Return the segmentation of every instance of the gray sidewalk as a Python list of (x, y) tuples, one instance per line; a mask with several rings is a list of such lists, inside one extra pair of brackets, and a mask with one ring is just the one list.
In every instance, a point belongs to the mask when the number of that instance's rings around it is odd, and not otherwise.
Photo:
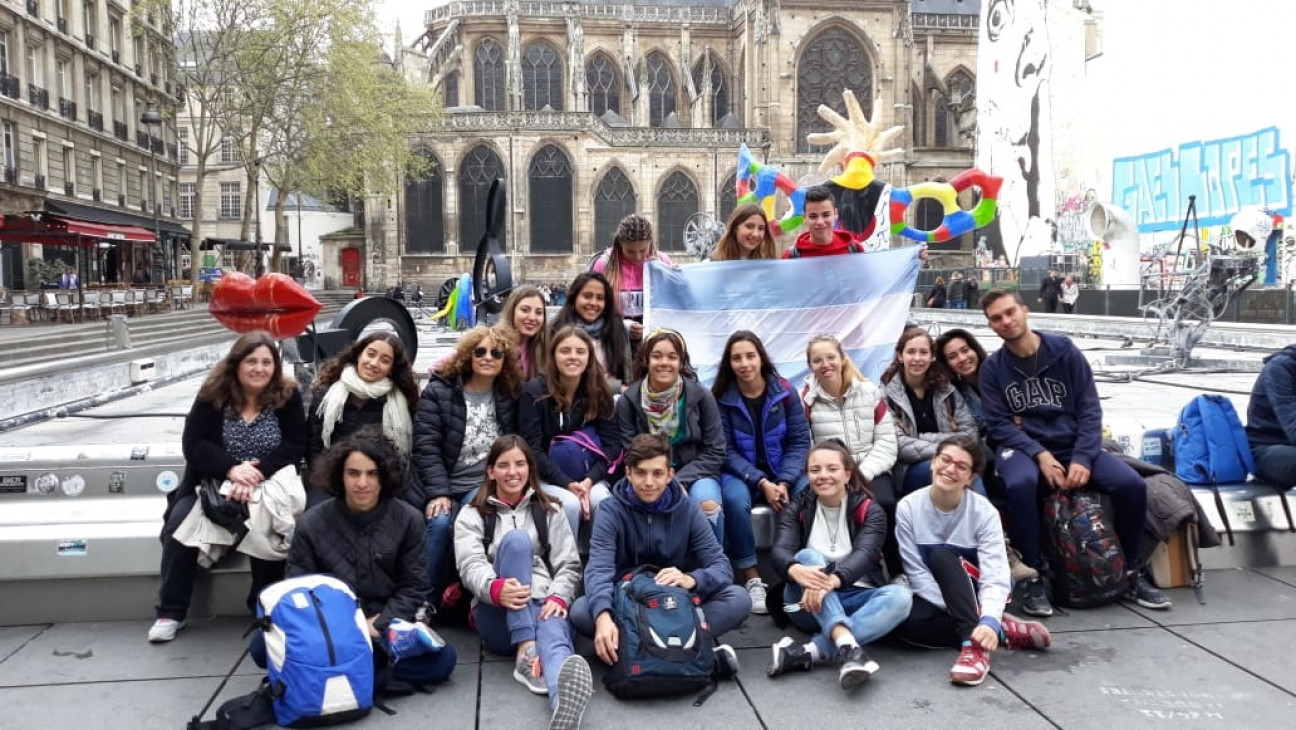
[[(1056, 616), (1047, 622), (1054, 635), (1054, 648), (1041, 652), (996, 652), (989, 680), (975, 688), (953, 686), (946, 679), (955, 651), (923, 651), (882, 644), (872, 650), (882, 669), (870, 683), (847, 695), (837, 687), (835, 667), (771, 679), (763, 674), (770, 646), (781, 634), (768, 617), (752, 616), (741, 629), (721, 638), (738, 648), (743, 669), (737, 682), (726, 682), (700, 709), (692, 706), (692, 697), (638, 702), (618, 701), (601, 688), (599, 663), (594, 658), (596, 692), (585, 717), (585, 728), (802, 728), (821, 727), (952, 728), (956, 727), (1096, 729), (1170, 727), (1288, 728), (1296, 708), (1296, 679), (1290, 671), (1296, 650), (1296, 568), (1209, 571), (1203, 607), (1186, 588), (1170, 591), (1176, 605), (1167, 613), (1120, 605)], [(260, 673), (242, 651), (246, 619), (230, 617), (193, 623), (171, 645), (146, 644), (147, 621), (61, 624), (0, 628), (0, 728), (180, 728), (196, 713), (256, 687)], [(462, 629), (445, 632), (459, 654), (459, 664), (451, 681), (433, 693), (392, 700), (395, 717), (376, 712), (355, 726), (370, 728), (544, 728), (548, 718), (547, 705), (515, 683), (509, 658), (486, 655), (474, 635)], [(593, 658), (592, 645), (582, 639), (577, 650)]]

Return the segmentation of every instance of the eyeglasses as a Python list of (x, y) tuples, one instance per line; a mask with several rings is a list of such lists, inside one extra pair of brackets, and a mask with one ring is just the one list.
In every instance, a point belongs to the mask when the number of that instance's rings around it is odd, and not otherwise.
[(972, 472), (972, 466), (970, 463), (956, 460), (944, 453), (940, 453), (935, 457), (937, 468), (945, 468), (953, 466), (956, 472), (963, 476), (969, 476)]
[(473, 350), (473, 355), (478, 358), (485, 358), (488, 354), (492, 359), (501, 360), (504, 358), (504, 351), (498, 348), (488, 348), (484, 346), (478, 346)]

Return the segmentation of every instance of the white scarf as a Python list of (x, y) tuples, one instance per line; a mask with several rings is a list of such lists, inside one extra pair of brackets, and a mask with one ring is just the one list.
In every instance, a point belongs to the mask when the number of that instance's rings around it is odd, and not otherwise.
[(353, 395), (363, 399), (372, 399), (387, 396), (383, 414), (383, 431), (402, 454), (409, 454), (412, 442), (412, 425), (406, 398), (400, 390), (393, 388), (393, 381), (388, 377), (374, 383), (366, 382), (360, 378), (354, 365), (347, 365), (336, 382), (332, 384), (326, 392), (317, 410), (323, 421), (322, 442), (327, 449), (331, 444), (331, 437), (334, 426), (340, 421), (349, 396)]

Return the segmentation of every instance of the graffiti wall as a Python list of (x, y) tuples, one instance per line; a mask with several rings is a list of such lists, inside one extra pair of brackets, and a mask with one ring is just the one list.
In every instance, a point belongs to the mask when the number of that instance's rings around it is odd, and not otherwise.
[(1181, 226), (1190, 195), (1196, 195), (1198, 222), (1203, 226), (1223, 226), (1241, 207), (1257, 205), (1290, 216), (1292, 209), (1292, 172), (1291, 151), (1283, 146), (1278, 127), (1269, 127), (1251, 133), (1227, 138), (1183, 143), (1176, 149), (1165, 149), (1147, 154), (1115, 158), (1112, 175), (1112, 201), (1132, 215), (1141, 233), (1176, 230)]

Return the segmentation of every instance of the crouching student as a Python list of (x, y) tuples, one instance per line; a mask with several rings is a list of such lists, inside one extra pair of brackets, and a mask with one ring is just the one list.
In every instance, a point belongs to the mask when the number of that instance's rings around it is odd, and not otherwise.
[[(739, 627), (752, 607), (747, 590), (734, 584), (731, 566), (702, 511), (692, 502), (673, 474), (670, 447), (663, 435), (643, 434), (632, 438), (625, 453), (626, 476), (612, 490), (612, 495), (600, 508), (595, 517), (585, 578), (586, 593), (572, 607), (572, 622), (578, 632), (593, 639), (597, 656), (610, 665), (616, 661), (620, 635), (612, 611), (614, 589), (619, 577), (642, 565), (657, 565), (656, 583), (677, 586), (693, 592), (702, 600), (701, 609), (714, 637)], [(730, 667), (737, 668), (737, 658), (732, 648), (722, 644), (716, 650)]]
[(1025, 621), (1003, 611), (1011, 590), (1008, 560), (999, 514), (986, 498), (968, 488), (984, 466), (984, 457), (975, 440), (967, 435), (955, 435), (940, 443), (933, 461), (933, 483), (902, 498), (897, 509), (897, 537), (905, 570), (914, 593), (912, 610), (898, 632), (903, 640), (920, 646), (961, 648), (958, 658), (948, 675), (954, 684), (980, 685), (989, 671), (989, 654), (1002, 645), (1012, 649), (1041, 649), (1049, 647), (1052, 637), (1041, 622)]
[(524, 440), (516, 435), (504, 435), (495, 441), (486, 460), (486, 479), (468, 507), (461, 510), (455, 524), (455, 549), (457, 568), (465, 587), (473, 594), (472, 620), (490, 652), (515, 655), (514, 678), (534, 694), (548, 695), (551, 712), (550, 730), (577, 728), (592, 692), (591, 671), (585, 659), (574, 654), (568, 612), (580, 583), (580, 559), (570, 526), (556, 500), (539, 488), (536, 459)]
[[(450, 677), (456, 662), (456, 651), (416, 618), (429, 591), (424, 521), (418, 510), (394, 496), (403, 483), (402, 458), (394, 446), (375, 428), (366, 428), (333, 444), (317, 460), (312, 484), (321, 485), (333, 497), (299, 516), (287, 562), (286, 575), (329, 574), (348, 584), (357, 595), (374, 641), (375, 677), (381, 677), (391, 661), (389, 692), (401, 685), (421, 686), (442, 683)], [(394, 659), (387, 638), (389, 626), (398, 620), (412, 624), (416, 641), (405, 641)], [(249, 651), (259, 667), (267, 666), (264, 638), (259, 631)]]
[(810, 671), (816, 664), (839, 663), (839, 685), (848, 690), (868, 680), (880, 668), (862, 646), (887, 635), (910, 614), (911, 594), (903, 585), (885, 583), (882, 568), (882, 550), (888, 523), (883, 507), (874, 501), (852, 456), (844, 445), (834, 439), (816, 444), (809, 452), (806, 466), (811, 485), (779, 513), (771, 558), (775, 567), (788, 581), (783, 595), (791, 623), (815, 636), (804, 646), (788, 636), (773, 645), (768, 674), (772, 677), (791, 671)]

